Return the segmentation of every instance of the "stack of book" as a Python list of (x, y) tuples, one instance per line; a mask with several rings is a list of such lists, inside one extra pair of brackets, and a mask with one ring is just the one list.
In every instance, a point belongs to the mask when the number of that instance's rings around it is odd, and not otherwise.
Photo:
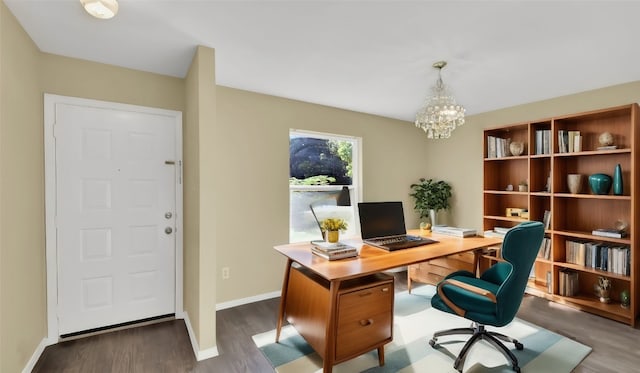
[(501, 158), (510, 156), (509, 150), (511, 139), (509, 138), (506, 139), (493, 136), (487, 136), (487, 158)]
[(630, 265), (631, 259), (629, 246), (617, 246), (610, 244), (600, 242), (574, 241), (567, 240), (565, 243), (566, 249), (566, 262), (584, 266), (600, 270), (627, 276), (630, 276)]
[(564, 269), (559, 272), (559, 295), (564, 296), (574, 296), (578, 294), (579, 286), (579, 281), (578, 272), (568, 269)]
[(558, 130), (558, 153), (565, 153), (578, 152), (582, 151), (582, 137), (580, 131), (576, 131)]
[(312, 253), (325, 259), (330, 260), (336, 260), (350, 258), (358, 256), (358, 252), (356, 248), (352, 246), (339, 242), (335, 243), (331, 243), (324, 241), (312, 241)]
[(592, 235), (604, 237), (617, 238), (622, 238), (627, 236), (627, 234), (624, 230), (612, 229), (608, 229), (602, 228), (604, 229), (596, 229), (592, 231)]
[(538, 258), (549, 259), (550, 257), (550, 250), (551, 242), (550, 238), (546, 237), (544, 237), (541, 243), (541, 245), (539, 249)]
[(550, 138), (551, 130), (536, 130), (535, 134), (536, 138), (535, 142), (536, 148), (535, 154), (537, 155), (546, 154), (550, 154)]
[(476, 230), (472, 229), (453, 227), (441, 225), (436, 225), (432, 227), (432, 232), (442, 234), (459, 237), (469, 237), (476, 236)]
[(493, 230), (488, 230), (484, 232), (484, 237), (493, 237), (504, 238), (505, 234), (512, 228), (504, 227), (500, 227), (496, 226)]

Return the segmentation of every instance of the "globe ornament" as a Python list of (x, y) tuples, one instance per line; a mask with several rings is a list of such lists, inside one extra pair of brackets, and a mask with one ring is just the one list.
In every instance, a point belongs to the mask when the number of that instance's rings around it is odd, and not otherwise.
[(613, 145), (613, 136), (612, 134), (608, 132), (605, 132), (601, 134), (598, 139), (601, 146), (609, 146)]

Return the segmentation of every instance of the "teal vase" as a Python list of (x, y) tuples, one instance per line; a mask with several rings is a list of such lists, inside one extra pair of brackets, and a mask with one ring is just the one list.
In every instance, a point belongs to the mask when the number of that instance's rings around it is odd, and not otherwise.
[(589, 176), (589, 183), (590, 187), (594, 194), (603, 195), (608, 194), (611, 188), (612, 178), (608, 175), (600, 173), (594, 174)]
[(622, 172), (620, 164), (617, 164), (615, 167), (613, 177), (613, 194), (616, 195), (622, 195), (623, 193), (623, 185)]

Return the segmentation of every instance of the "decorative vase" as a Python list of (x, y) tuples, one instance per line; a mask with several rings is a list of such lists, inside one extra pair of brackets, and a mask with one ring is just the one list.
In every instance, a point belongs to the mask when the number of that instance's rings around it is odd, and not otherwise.
[(329, 230), (331, 231), (327, 231), (327, 241), (330, 243), (335, 243), (339, 241), (339, 231), (333, 231)]
[(432, 209), (429, 210), (429, 215), (431, 223), (431, 227), (437, 225), (436, 218), (436, 210)]
[(603, 195), (608, 194), (612, 183), (612, 178), (608, 175), (600, 173), (596, 173), (598, 174), (593, 174), (589, 176), (589, 183), (590, 187), (594, 194)]
[(622, 195), (623, 193), (623, 183), (621, 166), (622, 165), (618, 164), (615, 167), (613, 177), (613, 194), (616, 195)]
[(509, 146), (510, 147), (510, 151), (513, 156), (519, 156), (523, 153), (524, 149), (524, 144), (523, 142), (519, 142), (515, 141), (517, 142), (511, 142)]
[(567, 177), (567, 183), (569, 191), (573, 194), (577, 194), (581, 192), (582, 186), (583, 175), (579, 174), (568, 174)]
[(621, 307), (626, 308), (628, 308), (630, 304), (630, 295), (629, 290), (625, 289), (626, 290), (621, 291), (620, 296)]

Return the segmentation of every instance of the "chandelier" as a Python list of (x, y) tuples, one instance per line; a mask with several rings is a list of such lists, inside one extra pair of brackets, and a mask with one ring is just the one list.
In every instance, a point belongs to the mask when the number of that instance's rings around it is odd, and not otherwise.
[(447, 87), (443, 83), (441, 75), (441, 70), (447, 65), (446, 61), (440, 61), (433, 64), (433, 67), (438, 69), (438, 79), (432, 89), (433, 95), (427, 98), (424, 107), (417, 113), (415, 123), (416, 127), (420, 128), (426, 132), (428, 138), (433, 139), (449, 138), (453, 130), (458, 126), (463, 125), (465, 121), (464, 117), (465, 111), (464, 107), (458, 105)]

